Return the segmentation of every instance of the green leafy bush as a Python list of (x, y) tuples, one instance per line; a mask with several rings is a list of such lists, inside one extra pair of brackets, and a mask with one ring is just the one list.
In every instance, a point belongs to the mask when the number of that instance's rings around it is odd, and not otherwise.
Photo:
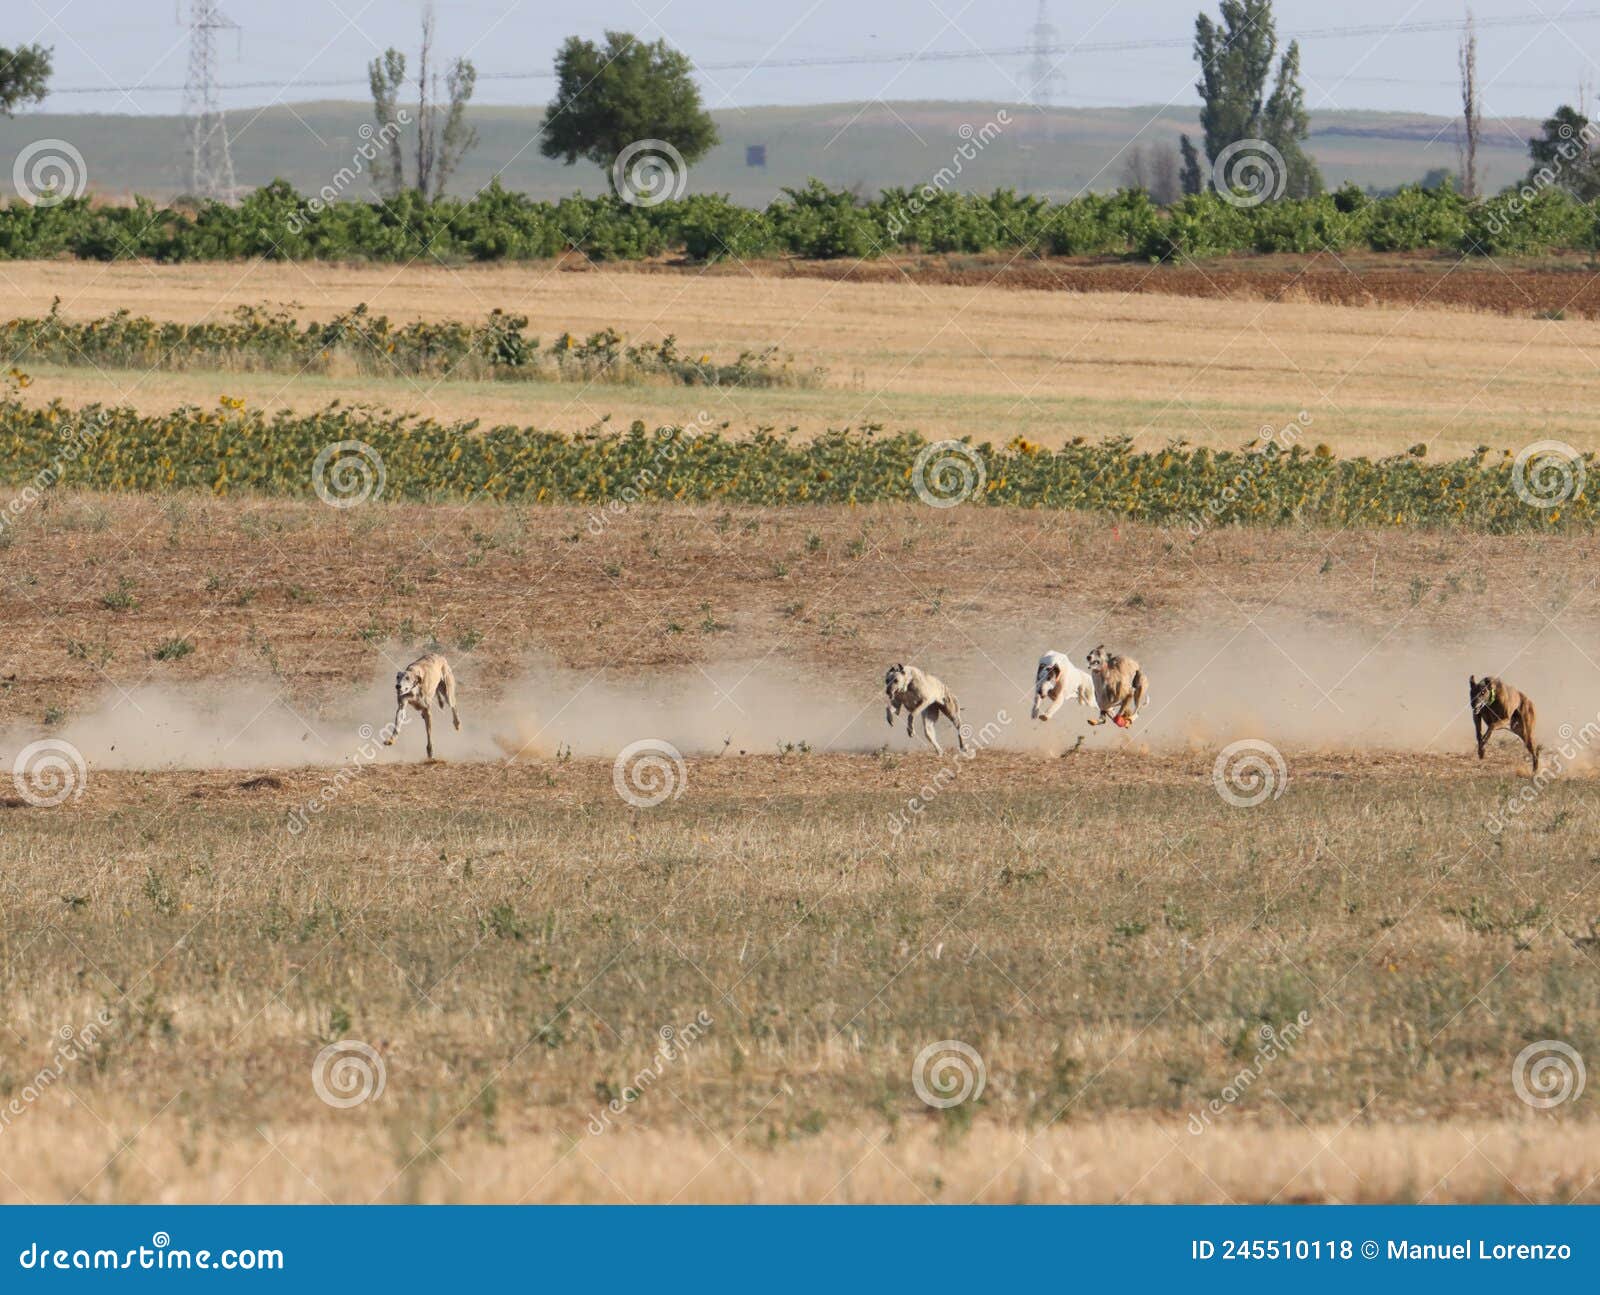
[(707, 354), (681, 353), (672, 334), (656, 344), (628, 344), (618, 331), (607, 328), (581, 339), (563, 332), (546, 347), (526, 333), (529, 318), (494, 309), (483, 324), (417, 321), (401, 325), (360, 305), (325, 322), (299, 323), (292, 314), (240, 306), (226, 319), (193, 324), (162, 322), (126, 311), (80, 323), (61, 318), (58, 297), (46, 317), (13, 319), (0, 326), (0, 367), (36, 363), (178, 370), (194, 368), (292, 373), (349, 371), (385, 375), (628, 383), (657, 380), (693, 386), (811, 386), (823, 376), (820, 369), (802, 370), (780, 357), (776, 347), (742, 353), (734, 360), (718, 360)]
[(740, 207), (722, 196), (700, 195), (639, 208), (612, 196), (536, 201), (493, 184), (470, 199), (427, 200), (409, 191), (386, 203), (308, 199), (280, 180), (258, 189), (234, 207), (211, 203), (160, 209), (142, 198), (129, 207), (96, 206), (82, 198), (42, 208), (15, 201), (0, 208), (0, 259), (68, 255), (101, 260), (209, 261), (246, 258), (456, 262), (544, 259), (573, 249), (594, 260), (644, 259), (681, 251), (698, 260), (790, 255), (817, 258), (861, 258), (898, 250), (961, 254), (1028, 248), (1055, 255), (1137, 257), (1156, 260), (1247, 252), (1455, 250), (1528, 254), (1597, 245), (1596, 209), (1553, 189), (1521, 195), (1515, 189), (1472, 203), (1447, 188), (1408, 187), (1391, 196), (1372, 199), (1349, 185), (1322, 197), (1237, 206), (1211, 193), (1190, 196), (1162, 210), (1141, 190), (1083, 194), (1058, 204), (1003, 188), (980, 195), (939, 188), (890, 189), (869, 201), (813, 180), (758, 210)]

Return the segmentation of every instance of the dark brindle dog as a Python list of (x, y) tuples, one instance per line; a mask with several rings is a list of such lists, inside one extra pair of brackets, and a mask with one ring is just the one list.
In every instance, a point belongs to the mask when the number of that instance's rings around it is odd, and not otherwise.
[(1536, 714), (1533, 700), (1496, 677), (1477, 678), (1469, 675), (1469, 696), (1479, 759), (1483, 760), (1488, 740), (1497, 729), (1507, 728), (1524, 743), (1530, 755), (1534, 775), (1539, 772), (1539, 751), (1535, 737)]

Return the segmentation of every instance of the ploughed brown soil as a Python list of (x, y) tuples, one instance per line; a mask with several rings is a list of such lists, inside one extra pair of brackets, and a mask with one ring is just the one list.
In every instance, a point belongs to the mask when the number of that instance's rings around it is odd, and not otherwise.
[[(1185, 636), (1227, 639), (1249, 624), (1285, 620), (1318, 637), (1343, 629), (1371, 640), (1397, 630), (1455, 640), (1488, 627), (1526, 643), (1556, 615), (1571, 636), (1600, 617), (1592, 538), (1402, 532), (1221, 529), (1201, 535), (1057, 512), (899, 506), (793, 508), (641, 507), (623, 511), (545, 506), (371, 504), (342, 512), (312, 501), (180, 496), (170, 499), (57, 493), (12, 526), (0, 596), (8, 633), (0, 659), (0, 715), (14, 724), (82, 710), (115, 689), (258, 676), (303, 707), (326, 702), (430, 639), (450, 652), (476, 700), (538, 656), (570, 670), (633, 669), (643, 685), (656, 673), (734, 660), (757, 664), (791, 692), (784, 670), (799, 664), (850, 677), (870, 702), (889, 663), (989, 655), (1028, 686), (1039, 651), (1086, 636), (1147, 655)], [(1384, 681), (1401, 702), (1415, 682)]]
[(1337, 255), (1325, 252), (1306, 256), (1233, 257), (1159, 265), (997, 253), (980, 256), (906, 257), (864, 261), (799, 261), (783, 263), (779, 272), (789, 276), (856, 282), (914, 281), (918, 283), (1088, 293), (1134, 293), (1205, 298), (1466, 309), (1513, 315), (1562, 312), (1569, 316), (1600, 317), (1600, 269), (1584, 258), (1534, 267), (1480, 257)]

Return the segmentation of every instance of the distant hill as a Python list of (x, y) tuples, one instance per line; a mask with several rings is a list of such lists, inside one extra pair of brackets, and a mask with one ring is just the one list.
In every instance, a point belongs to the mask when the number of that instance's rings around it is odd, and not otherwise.
[[(691, 171), (691, 192), (725, 192), (741, 203), (759, 205), (810, 176), (873, 193), (889, 185), (918, 185), (952, 162), (964, 125), (981, 132), (1003, 105), (959, 102), (908, 102), (758, 108), (715, 113), (723, 142)], [(1181, 131), (1199, 135), (1194, 109), (1150, 108), (1057, 109), (1044, 113), (1009, 104), (1010, 123), (964, 167), (955, 187), (984, 191), (1003, 185), (1060, 198), (1085, 189), (1115, 189), (1123, 179), (1118, 151), (1133, 139), (1174, 147)], [(183, 190), (184, 122), (174, 117), (37, 113), (0, 121), (0, 156), (10, 156), (42, 137), (64, 139), (83, 153), (93, 191), (111, 198), (137, 193), (163, 199)], [(319, 189), (351, 162), (371, 111), (361, 102), (319, 102), (236, 112), (229, 117), (236, 171), (240, 184), (253, 187), (280, 175), (305, 193)], [(1432, 168), (1457, 169), (1455, 120), (1417, 114), (1353, 111), (1313, 114), (1309, 148), (1331, 186), (1349, 180), (1385, 188), (1420, 178)], [(545, 198), (604, 189), (600, 170), (582, 161), (570, 168), (541, 157), (536, 139), (542, 108), (483, 107), (472, 111), (481, 141), (452, 184), (455, 192), (472, 192), (499, 170), (507, 187)], [(1487, 188), (1507, 184), (1527, 171), (1526, 138), (1538, 128), (1535, 120), (1497, 120), (1480, 149), (1481, 175)], [(747, 166), (747, 148), (764, 145), (766, 166)], [(349, 196), (371, 196), (364, 179), (348, 190)], [(10, 191), (10, 169), (0, 167), (0, 192)]]

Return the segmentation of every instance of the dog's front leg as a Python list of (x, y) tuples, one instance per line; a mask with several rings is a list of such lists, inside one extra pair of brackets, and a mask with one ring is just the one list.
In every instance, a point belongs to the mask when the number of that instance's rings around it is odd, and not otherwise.
[(397, 739), (402, 720), (405, 704), (404, 698), (402, 698), (397, 701), (395, 716), (387, 736), (383, 738), (382, 744), (386, 746), (393, 745)]

